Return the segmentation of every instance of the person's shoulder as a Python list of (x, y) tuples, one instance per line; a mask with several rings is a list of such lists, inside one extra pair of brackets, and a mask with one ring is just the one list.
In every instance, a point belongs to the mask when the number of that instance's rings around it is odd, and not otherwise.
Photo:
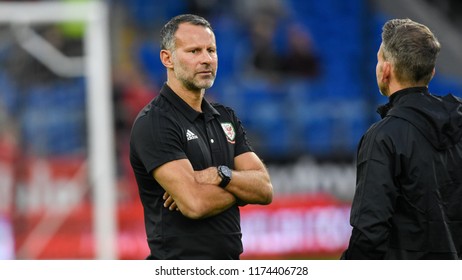
[(224, 105), (224, 104), (217, 102), (213, 101), (215, 102), (210, 102), (210, 105), (216, 109), (220, 108), (221, 109), (225, 109), (227, 108), (232, 109), (229, 107)]
[(237, 124), (239, 122), (240, 124), (240, 121), (234, 109), (228, 106), (224, 105), (223, 104), (214, 102), (215, 103), (211, 103), (211, 106), (220, 114), (219, 118), (221, 122), (229, 122)]
[(227, 112), (225, 113), (230, 113), (234, 115), (235, 114), (235, 110), (232, 108), (221, 103), (215, 102), (211, 102), (210, 105), (220, 113)]
[(367, 130), (366, 134), (369, 138), (373, 138), (377, 141), (380, 141), (384, 139), (387, 139), (403, 136), (405, 132), (409, 130), (410, 123), (403, 119), (396, 117), (388, 116), (383, 119), (371, 125), (371, 127)]
[(133, 129), (137, 128), (142, 130), (151, 127), (161, 127), (170, 126), (177, 122), (174, 120), (176, 119), (172, 109), (166, 101), (159, 98), (155, 98), (142, 109), (140, 111), (135, 119), (133, 123)]
[(151, 115), (155, 116), (160, 115), (158, 116), (164, 115), (171, 111), (171, 107), (169, 103), (163, 98), (160, 96), (155, 97), (150, 103), (146, 104), (144, 108), (141, 109), (136, 118), (136, 120)]

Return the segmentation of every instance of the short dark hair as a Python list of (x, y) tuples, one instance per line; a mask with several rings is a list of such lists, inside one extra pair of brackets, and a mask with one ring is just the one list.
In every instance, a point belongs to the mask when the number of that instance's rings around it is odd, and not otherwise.
[(386, 22), (382, 29), (382, 37), (383, 55), (384, 59), (393, 63), (395, 67), (395, 71), (398, 81), (403, 82), (410, 82), (414, 83), (421, 82), (429, 83), (432, 77), (432, 75), (441, 46), (437, 39), (427, 26), (413, 21), (409, 19), (393, 19)]
[(174, 17), (168, 22), (164, 25), (160, 32), (160, 48), (167, 50), (174, 50), (175, 46), (175, 34), (178, 29), (179, 25), (183, 23), (189, 23), (194, 25), (201, 26), (208, 28), (213, 32), (213, 30), (210, 24), (207, 20), (200, 16), (191, 14), (183, 14)]

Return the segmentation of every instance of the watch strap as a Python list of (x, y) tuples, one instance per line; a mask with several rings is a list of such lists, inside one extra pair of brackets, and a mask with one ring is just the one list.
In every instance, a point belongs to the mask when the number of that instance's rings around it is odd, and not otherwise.
[(224, 169), (230, 173), (232, 171), (226, 166), (218, 166), (218, 173), (221, 179), (222, 179), (219, 185), (220, 187), (224, 188), (229, 184), (231, 180), (231, 176), (223, 172), (223, 168)]

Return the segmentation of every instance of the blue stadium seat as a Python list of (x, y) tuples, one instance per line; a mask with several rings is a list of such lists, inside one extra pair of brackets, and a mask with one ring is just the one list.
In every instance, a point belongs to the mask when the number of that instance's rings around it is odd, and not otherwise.
[(13, 82), (8, 76), (7, 74), (2, 71), (0, 71), (0, 103), (2, 107), (2, 110), (7, 110), (8, 114), (12, 115), (13, 114), (14, 114), (17, 108), (19, 96), (17, 92), (17, 90), (16, 86)]
[(22, 136), (28, 150), (40, 155), (54, 155), (74, 153), (86, 149), (86, 122), (85, 85), (83, 79), (73, 79), (65, 82), (61, 81), (43, 86), (33, 87), (23, 93), (27, 98), (23, 105), (23, 114), (21, 118)]

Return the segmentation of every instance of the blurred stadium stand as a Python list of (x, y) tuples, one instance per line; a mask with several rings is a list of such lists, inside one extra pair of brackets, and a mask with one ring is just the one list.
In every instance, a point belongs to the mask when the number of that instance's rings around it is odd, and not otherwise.
[[(375, 56), (380, 40), (380, 28), (385, 19), (384, 15), (371, 13), (370, 3), (364, 0), (342, 1), (337, 0), (319, 1), (291, 1), (279, 1), (284, 4), (286, 14), (279, 24), (273, 41), (277, 50), (285, 49), (286, 38), (280, 34), (286, 31), (285, 27), (291, 23), (296, 22), (306, 28), (312, 35), (316, 53), (321, 64), (321, 74), (314, 78), (293, 77), (280, 74), (277, 81), (254, 75), (246, 69), (251, 51), (249, 33), (250, 25), (248, 21), (235, 22), (238, 15), (233, 14), (233, 6), (227, 1), (221, 5), (230, 5), (229, 14), (223, 14), (223, 8), (219, 14), (207, 14), (216, 32), (220, 60), (219, 71), (216, 83), (210, 91), (207, 97), (235, 108), (251, 135), (254, 145), (261, 156), (268, 161), (293, 160), (300, 155), (310, 155), (323, 159), (337, 159), (352, 160), (360, 136), (376, 118), (374, 110), (378, 103), (387, 102), (380, 95), (375, 84)], [(139, 45), (139, 57), (143, 68), (150, 78), (161, 84), (164, 78), (162, 65), (158, 62), (157, 33), (151, 33), (151, 37), (145, 38)], [(458, 83), (443, 76), (437, 76), (432, 84), (433, 91), (443, 93), (451, 89), (456, 93), (461, 91)], [(176, 11), (166, 9), (160, 18), (165, 19), (179, 12), (187, 12), (187, 6), (181, 1)], [(145, 19), (142, 15), (138, 16), (133, 8), (133, 18), (141, 18), (140, 24), (146, 24)], [(153, 18), (150, 26), (155, 26)]]
[[(380, 42), (381, 25), (391, 17), (409, 17), (433, 27), (443, 46), (436, 76), (430, 84), (430, 91), (439, 94), (452, 93), (462, 97), (460, 37), (460, 18), (444, 14), (444, 9), (438, 9), (439, 1), (421, 0), (400, 1), (396, 0), (279, 0), (265, 1), (249, 0), (198, 1), (174, 0), (110, 0), (112, 56), (117, 140), (119, 192), (119, 224), (121, 235), (120, 258), (142, 258), (145, 252), (142, 211), (138, 204), (137, 191), (128, 161), (128, 137), (133, 119), (146, 101), (155, 96), (165, 79), (165, 70), (159, 60), (159, 30), (168, 19), (180, 13), (194, 12), (204, 16), (211, 21), (217, 40), (219, 59), (218, 75), (214, 86), (208, 91), (206, 98), (234, 108), (241, 119), (257, 152), (268, 165), (279, 200), (271, 209), (273, 216), (254, 208), (243, 211), (243, 228), (258, 235), (267, 230), (278, 230), (278, 238), (290, 240), (285, 234), (292, 234), (298, 238), (313, 238), (308, 233), (305, 237), (294, 234), (294, 227), (321, 235), (327, 221), (337, 221), (338, 233), (333, 233), (337, 246), (333, 248), (324, 247), (312, 239), (303, 241), (305, 245), (324, 257), (337, 257), (348, 235), (348, 204), (353, 194), (355, 175), (354, 162), (356, 147), (361, 136), (378, 117), (375, 111), (377, 105), (386, 102), (377, 89), (375, 74), (376, 55)], [(87, 151), (87, 131), (85, 82), (82, 78), (63, 79), (47, 77), (46, 81), (38, 81), (38, 68), (29, 69), (28, 73), (37, 79), (27, 79), (10, 66), (20, 64), (21, 60), (10, 63), (17, 49), (8, 34), (8, 28), (0, 27), (0, 42), (0, 119), (0, 125), (9, 120), (19, 128), (18, 144), (25, 154), (55, 158), (70, 157), (70, 169)], [(319, 62), (319, 74), (309, 77), (289, 74), (283, 71), (266, 74), (256, 69), (252, 62), (253, 49), (252, 20), (259, 8), (275, 17), (276, 24), (271, 42), (276, 55), (282, 57), (289, 49), (286, 32), (294, 24), (302, 27), (311, 37), (313, 53)], [(41, 254), (40, 258), (92, 258), (89, 237), (81, 241), (81, 232), (73, 226), (67, 233), (71, 240), (86, 250), (80, 254), (62, 256), (59, 249)], [(275, 252), (264, 252), (258, 243), (251, 243), (247, 258), (289, 256), (294, 244), (281, 244)], [(301, 194), (306, 203), (299, 199), (296, 205), (285, 209), (284, 196), (294, 199)], [(84, 204), (74, 216), (78, 220), (92, 215)], [(61, 160), (48, 166), (56, 177), (62, 176), (53, 170), (61, 165)], [(282, 218), (289, 212), (295, 217), (291, 223)], [(20, 227), (24, 232), (30, 231), (31, 222)], [(297, 252), (298, 257), (309, 257), (306, 251)], [(255, 217), (263, 218), (260, 224), (253, 224)], [(317, 211), (325, 206), (327, 215)], [(88, 234), (88, 227), (83, 227), (84, 235)], [(251, 234), (246, 240), (255, 240)], [(0, 128), (0, 141), (4, 131)], [(319, 208), (310, 208), (309, 203)], [(330, 245), (325, 239), (322, 244)]]
[[(237, 15), (233, 14), (232, 1), (214, 2), (217, 6), (230, 5), (229, 14), (213, 14), (213, 8), (209, 15), (217, 35), (220, 63), (218, 78), (208, 97), (234, 107), (253, 136), (253, 141), (260, 155), (270, 161), (284, 158), (293, 159), (298, 155), (312, 155), (322, 158), (340, 158), (351, 159), (360, 136), (374, 119), (375, 104), (386, 101), (377, 94), (374, 75), (375, 53), (379, 42), (380, 26), (388, 15), (371, 13), (370, 4), (364, 0), (343, 1), (339, 0), (317, 1), (304, 1), (290, 0), (283, 2), (287, 14), (278, 29), (278, 33), (286, 31), (283, 26), (295, 22), (305, 27), (312, 35), (316, 53), (321, 64), (321, 74), (313, 78), (293, 77), (281, 74), (277, 81), (256, 76), (246, 70), (250, 48), (249, 44), (248, 23), (233, 20)], [(158, 31), (162, 23), (173, 15), (188, 12), (188, 1), (174, 1), (175, 5), (161, 1), (121, 1), (110, 1), (125, 11), (126, 16), (113, 21), (128, 20), (122, 23), (134, 34), (123, 37), (120, 30), (113, 31), (117, 36), (111, 40), (125, 40), (131, 54), (119, 54), (126, 49), (114, 49), (114, 58), (129, 55), (134, 61), (128, 62), (140, 68), (146, 77), (157, 85), (161, 85), (165, 78), (164, 68), (158, 60)], [(28, 89), (23, 93), (25, 101), (14, 96), (16, 82), (8, 78), (8, 73), (0, 72), (1, 98), (8, 111), (14, 110), (15, 106), (25, 106), (24, 111), (28, 111), (29, 106), (33, 109), (52, 112), (59, 108), (67, 113), (69, 122), (83, 122), (82, 113), (77, 112), (84, 110), (84, 96), (82, 82), (40, 86)], [(435, 92), (460, 94), (460, 83), (452, 77), (461, 77), (460, 63), (448, 63), (442, 51), (441, 75), (437, 75), (431, 85)], [(454, 40), (444, 44), (446, 37), (461, 38), (448, 33), (446, 28), (439, 36), (444, 48), (453, 45)], [(276, 48), (283, 49), (286, 44), (286, 37), (275, 34), (274, 41)], [(400, 16), (409, 12), (401, 4), (399, 9), (384, 9), (392, 13), (400, 11)], [(53, 136), (65, 140), (68, 130)], [(385, 3), (387, 7), (398, 7), (390, 1), (371, 1)], [(7, 47), (3, 46), (0, 57), (8, 56)], [(24, 121), (34, 117), (38, 121), (34, 112), (29, 112)], [(28, 137), (35, 133), (27, 127), (24, 132)], [(124, 68), (123, 63), (115, 59), (114, 66)], [(439, 23), (441, 17), (427, 24)], [(68, 149), (75, 149), (74, 145), (68, 144)], [(62, 146), (62, 152), (66, 152), (66, 146)], [(76, 145), (85, 145), (81, 140)], [(217, 9), (220, 13), (224, 13), (223, 9)], [(421, 14), (421, 18), (431, 18)], [(416, 0), (408, 2), (420, 3)]]
[[(282, 2), (287, 12), (277, 29), (276, 33), (286, 32), (284, 27), (295, 21), (311, 32), (315, 52), (321, 64), (321, 74), (313, 78), (294, 77), (280, 74), (277, 81), (254, 75), (246, 70), (251, 50), (249, 35), (250, 24), (246, 21), (236, 22), (232, 1), (215, 2), (214, 6), (229, 5), (229, 14), (218, 8), (208, 10), (208, 15), (215, 29), (220, 61), (218, 79), (207, 97), (235, 108), (251, 135), (258, 153), (267, 161), (294, 160), (300, 155), (310, 155), (323, 159), (352, 159), (359, 138), (375, 118), (374, 111), (377, 104), (385, 101), (377, 92), (374, 75), (375, 53), (379, 42), (380, 28), (386, 16), (372, 14), (369, 3), (364, 0), (342, 1), (338, 0), (318, 1), (303, 1), (291, 0)], [(158, 59), (158, 29), (171, 16), (189, 11), (188, 1), (175, 1), (175, 5), (162, 1), (148, 1), (144, 0), (126, 1), (111, 1), (126, 13), (125, 17), (113, 21), (128, 20), (113, 26), (123, 26), (132, 33), (129, 38), (120, 36), (112, 39), (125, 40), (129, 48), (131, 63), (140, 68), (146, 77), (159, 87), (165, 79), (164, 69)], [(34, 88), (25, 93), (28, 99), (21, 105), (52, 112), (59, 107), (69, 115), (58, 122), (70, 122), (68, 130), (54, 131), (53, 139), (67, 141), (69, 133), (85, 131), (77, 123), (82, 123), (83, 94), (62, 92), (63, 87), (78, 91), (78, 83), (61, 86), (57, 85)], [(431, 85), (434, 91), (444, 93), (448, 91), (460, 92), (460, 84), (448, 75), (437, 75)], [(11, 94), (14, 81), (10, 81), (5, 73), (0, 73), (3, 101), (10, 110), (13, 106), (15, 97)], [(60, 147), (53, 147), (51, 153), (58, 153), (84, 146), (84, 141), (78, 140)], [(275, 49), (285, 49), (286, 38), (280, 34), (274, 34)], [(441, 68), (455, 67), (460, 72), (460, 64), (442, 62)], [(35, 112), (29, 112), (24, 118), (24, 124), (30, 118), (40, 120)], [(35, 132), (28, 126), (24, 132), (28, 140)], [(126, 56), (118, 52), (126, 49), (114, 49), (114, 57)], [(115, 60), (114, 65), (122, 69), (127, 66)], [(390, 7), (394, 7), (390, 1), (375, 1), (385, 3)], [(44, 99), (42, 95), (50, 95), (51, 100)], [(54, 130), (59, 123), (50, 124)], [(114, 30), (114, 34), (121, 34), (121, 30)], [(454, 78), (461, 75), (452, 71)], [(54, 117), (49, 117), (49, 122), (53, 121)], [(36, 129), (43, 134), (44, 129)], [(400, 8), (402, 14), (408, 13)], [(40, 101), (44, 104), (33, 104)], [(445, 32), (441, 32), (442, 39)]]

